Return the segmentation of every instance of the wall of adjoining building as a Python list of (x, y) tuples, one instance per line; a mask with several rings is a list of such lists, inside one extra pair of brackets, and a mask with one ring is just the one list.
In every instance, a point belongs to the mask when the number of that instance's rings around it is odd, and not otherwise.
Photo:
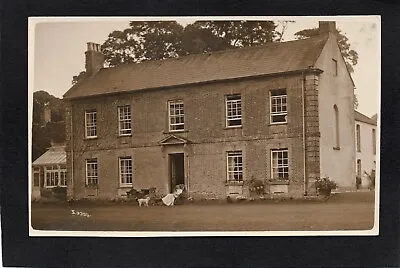
[[(376, 170), (376, 158), (377, 160), (376, 151), (374, 153), (374, 146), (372, 130), (375, 129), (375, 133), (376, 137), (375, 146), (377, 146), (377, 126), (362, 122), (358, 121), (355, 121), (355, 125), (360, 125), (360, 151), (356, 151), (356, 164), (357, 160), (361, 160), (361, 171), (362, 187), (368, 187), (370, 182), (369, 178), (365, 173), (371, 174), (372, 170)], [(356, 173), (357, 171), (357, 163), (355, 166)]]

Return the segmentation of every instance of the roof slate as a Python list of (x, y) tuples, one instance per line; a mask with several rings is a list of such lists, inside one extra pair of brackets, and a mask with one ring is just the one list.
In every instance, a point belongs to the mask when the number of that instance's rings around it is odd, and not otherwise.
[(358, 121), (366, 123), (377, 126), (377, 122), (371, 118), (370, 118), (367, 116), (357, 111), (355, 111), (355, 121)]
[(191, 55), (183, 57), (158, 61), (150, 61), (139, 63), (125, 64), (111, 68), (103, 68), (95, 75), (85, 79), (72, 87), (64, 94), (64, 98), (75, 98), (156, 88), (167, 87), (247, 77), (288, 72), (306, 69), (314, 65), (328, 39), (328, 35), (324, 35), (306, 39), (277, 43), (272, 43), (261, 46), (231, 49), (217, 52)]
[(33, 166), (42, 165), (51, 165), (62, 164), (66, 164), (66, 157), (65, 146), (53, 146), (47, 151), (33, 162), (32, 164)]

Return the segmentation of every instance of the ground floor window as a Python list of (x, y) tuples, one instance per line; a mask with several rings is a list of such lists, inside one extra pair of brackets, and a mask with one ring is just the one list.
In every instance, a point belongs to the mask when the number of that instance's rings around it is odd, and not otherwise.
[(33, 173), (33, 186), (35, 187), (39, 187), (40, 185), (40, 168), (34, 168)]
[(49, 187), (53, 187), (58, 186), (59, 180), (59, 174), (57, 168), (58, 167), (47, 167), (46, 170), (46, 186)]
[(97, 159), (90, 159), (86, 160), (86, 185), (89, 186), (97, 186), (98, 184), (98, 166)]
[(130, 157), (120, 157), (119, 160), (119, 169), (120, 185), (123, 186), (131, 186), (132, 184), (133, 173), (132, 172), (132, 158)]
[(277, 150), (272, 150), (271, 153), (271, 171), (272, 179), (283, 180), (288, 180), (289, 178), (289, 173), (288, 154), (288, 150), (286, 149), (281, 149)]
[(362, 172), (361, 163), (361, 159), (357, 159), (357, 175), (358, 177), (362, 177)]
[[(67, 185), (66, 180), (66, 169), (65, 165), (54, 165), (52, 166), (47, 166), (46, 165), (44, 174), (45, 178), (45, 185), (43, 186), (50, 188), (50, 187), (65, 186)], [(35, 183), (35, 177), (36, 173), (34, 173), (34, 186), (36, 186)], [(40, 176), (38, 176), (38, 181), (40, 181)]]
[(227, 152), (227, 181), (243, 181), (243, 159), (242, 152), (240, 151), (233, 151), (231, 152)]
[(60, 186), (67, 186), (66, 175), (66, 170), (61, 170), (60, 173)]

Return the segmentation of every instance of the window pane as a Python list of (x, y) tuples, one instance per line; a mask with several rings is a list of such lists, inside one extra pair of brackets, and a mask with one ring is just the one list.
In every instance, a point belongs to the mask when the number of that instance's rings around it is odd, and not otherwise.
[(288, 153), (287, 149), (284, 149), (280, 150), (273, 150), (271, 154), (272, 159), (271, 163), (272, 167), (271, 168), (272, 178), (275, 179), (288, 179), (289, 175), (288, 157)]
[(271, 123), (286, 123), (287, 107), (287, 100), (286, 89), (280, 89), (278, 90), (271, 90), (270, 95), (271, 93), (270, 101), (271, 119)]
[(236, 151), (234, 152), (228, 152), (227, 155), (227, 180), (230, 181), (242, 181), (243, 179), (243, 165), (242, 160), (243, 162), (242, 156), (242, 152), (240, 151)]
[(131, 184), (132, 182), (132, 159), (129, 157), (120, 158), (120, 183), (123, 184)]
[(184, 106), (183, 101), (179, 100), (175, 101), (169, 101), (169, 130), (171, 131), (184, 130)]
[(241, 96), (240, 94), (236, 94), (234, 95), (230, 95), (226, 96), (226, 111), (227, 119), (226, 117), (227, 125), (228, 126), (239, 126), (242, 124), (241, 119), (241, 114), (242, 116), (241, 109)]
[(93, 137), (97, 136), (96, 130), (97, 124), (96, 119), (97, 121), (96, 115), (96, 111), (92, 111), (90, 112), (85, 112), (85, 116), (86, 132), (86, 137)]

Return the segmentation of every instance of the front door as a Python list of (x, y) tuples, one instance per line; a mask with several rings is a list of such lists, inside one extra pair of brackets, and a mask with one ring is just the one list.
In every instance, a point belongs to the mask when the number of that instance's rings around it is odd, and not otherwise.
[(169, 154), (169, 170), (170, 184), (169, 191), (170, 193), (174, 192), (176, 185), (185, 184), (184, 174), (184, 153), (175, 153), (173, 154)]

